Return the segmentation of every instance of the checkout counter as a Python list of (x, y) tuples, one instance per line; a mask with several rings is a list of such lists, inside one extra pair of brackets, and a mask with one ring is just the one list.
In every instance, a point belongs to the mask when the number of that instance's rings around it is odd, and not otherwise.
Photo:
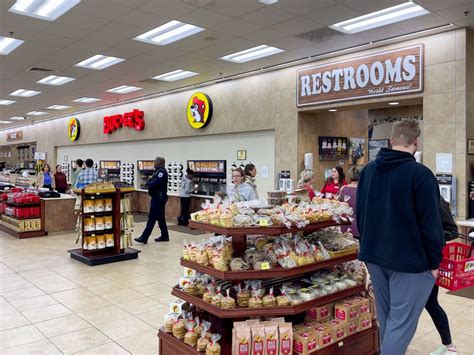
[(74, 211), (76, 199), (77, 197), (66, 194), (60, 194), (60, 198), (41, 198), (41, 212), (44, 222), (44, 229), (48, 234), (55, 233), (63, 233), (74, 232), (76, 226), (77, 216)]

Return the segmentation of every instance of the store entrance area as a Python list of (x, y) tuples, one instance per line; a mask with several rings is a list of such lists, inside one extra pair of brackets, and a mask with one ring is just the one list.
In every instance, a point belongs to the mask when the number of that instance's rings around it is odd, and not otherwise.
[[(0, 307), (2, 314), (0, 325), (2, 354), (24, 354), (41, 353), (48, 354), (75, 353), (100, 354), (158, 354), (157, 331), (162, 326), (170, 304), (175, 298), (169, 294), (183, 273), (179, 260), (184, 240), (192, 238), (202, 240), (203, 236), (193, 237), (170, 230), (170, 243), (139, 245), (133, 246), (142, 251), (139, 258), (126, 262), (90, 267), (64, 256), (64, 251), (70, 247), (75, 238), (74, 234), (55, 235), (40, 239), (20, 240), (13, 238), (3, 238), (0, 253)], [(472, 326), (474, 319), (474, 307), (472, 299), (447, 294), (445, 289), (440, 288), (439, 301), (448, 314), (453, 336), (459, 349), (467, 349), (457, 354), (468, 354), (473, 347)], [(416, 334), (408, 350), (407, 355), (425, 354), (438, 347), (440, 339), (429, 315), (424, 311), (421, 317)], [(145, 223), (137, 223), (136, 230), (141, 232)], [(135, 231), (134, 237), (140, 235)]]

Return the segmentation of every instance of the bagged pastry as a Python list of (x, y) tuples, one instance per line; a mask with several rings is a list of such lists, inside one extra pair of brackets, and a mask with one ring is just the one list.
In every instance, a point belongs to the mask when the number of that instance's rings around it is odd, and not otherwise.
[(200, 352), (202, 352), (206, 351), (207, 346), (210, 342), (209, 338), (209, 332), (211, 324), (207, 321), (203, 321), (202, 324), (202, 329), (201, 337), (199, 338), (197, 342), (197, 346), (196, 350)]
[(188, 323), (187, 321), (186, 326), (187, 331), (184, 337), (184, 343), (191, 346), (192, 347), (196, 347), (198, 338), (198, 334), (195, 331), (195, 323), (189, 322)]
[(283, 290), (281, 290), (281, 295), (277, 296), (276, 298), (277, 306), (282, 307), (286, 306), (290, 306), (291, 305), (291, 301), (290, 300), (286, 295), (285, 291)]
[(174, 321), (172, 331), (173, 334), (176, 338), (180, 339), (184, 338), (186, 331), (186, 330), (183, 318)]
[(262, 302), (263, 307), (275, 307), (276, 305), (276, 299), (274, 295), (273, 294), (273, 288), (270, 288), (269, 293), (269, 294), (263, 297)]
[(261, 298), (260, 295), (260, 290), (252, 290), (251, 293), (252, 296), (250, 297), (248, 305), (249, 308), (258, 308), (263, 307), (263, 303)]
[(220, 340), (221, 336), (218, 334), (214, 334), (211, 339), (209, 343), (206, 348), (206, 355), (220, 355), (221, 353), (221, 347), (218, 342)]
[(236, 307), (236, 303), (234, 299), (229, 295), (230, 291), (228, 288), (226, 297), (223, 298), (220, 303), (221, 303), (221, 308), (226, 309), (232, 309)]
[(250, 291), (247, 287), (243, 289), (242, 289), (240, 283), (237, 287), (237, 304), (241, 307), (249, 307)]
[(219, 292), (213, 296), (212, 299), (211, 303), (212, 305), (217, 307), (221, 307), (222, 298), (223, 300), (224, 296)]
[(196, 262), (203, 265), (207, 266), (209, 265), (209, 261), (206, 249), (205, 248), (204, 244), (202, 244), (197, 248), (196, 255)]
[(208, 285), (207, 288), (206, 292), (204, 292), (203, 297), (203, 301), (207, 303), (212, 304), (212, 300), (215, 295), (214, 287), (212, 285)]

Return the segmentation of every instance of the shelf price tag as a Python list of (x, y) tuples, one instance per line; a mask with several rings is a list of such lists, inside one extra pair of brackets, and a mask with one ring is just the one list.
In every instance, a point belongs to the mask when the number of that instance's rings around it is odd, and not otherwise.
[(268, 225), (268, 220), (266, 219), (260, 219), (259, 221), (259, 225), (262, 227), (267, 227)]
[(261, 270), (268, 270), (270, 269), (270, 265), (269, 262), (262, 262), (261, 265)]

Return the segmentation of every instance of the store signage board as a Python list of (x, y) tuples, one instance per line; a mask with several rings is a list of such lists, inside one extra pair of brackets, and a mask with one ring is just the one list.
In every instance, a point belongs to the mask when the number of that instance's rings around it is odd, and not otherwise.
[(78, 140), (80, 135), (80, 125), (79, 120), (75, 118), (71, 118), (68, 123), (68, 136), (71, 142), (72, 141), (73, 142)]
[(13, 132), (7, 133), (6, 141), (22, 140), (23, 138), (23, 132), (21, 131), (15, 131), (17, 132)]
[(35, 152), (34, 155), (34, 159), (37, 160), (46, 160), (46, 153), (44, 152)]
[(226, 166), (225, 161), (219, 160), (215, 161), (209, 160), (188, 160), (188, 167), (196, 173), (225, 173)]
[(105, 116), (103, 119), (103, 134), (110, 134), (122, 127), (128, 127), (140, 131), (144, 130), (145, 126), (144, 116), (144, 112), (135, 108), (132, 112), (128, 112), (123, 114), (119, 114), (110, 116)]
[(137, 162), (138, 170), (141, 171), (154, 171), (155, 169), (155, 165), (154, 167), (155, 161), (153, 160), (138, 160)]
[(323, 104), (358, 99), (417, 93), (423, 92), (423, 44), (392, 50), (332, 63), (300, 69), (297, 73), (297, 107), (313, 106)]
[(213, 106), (211, 98), (207, 95), (201, 92), (197, 92), (192, 95), (188, 102), (187, 109), (187, 116), (188, 122), (192, 128), (199, 129), (206, 127), (210, 122), (212, 117), (213, 111)]
[(100, 169), (115, 170), (120, 170), (121, 162), (122, 161), (113, 161), (101, 160), (99, 166), (100, 164)]

